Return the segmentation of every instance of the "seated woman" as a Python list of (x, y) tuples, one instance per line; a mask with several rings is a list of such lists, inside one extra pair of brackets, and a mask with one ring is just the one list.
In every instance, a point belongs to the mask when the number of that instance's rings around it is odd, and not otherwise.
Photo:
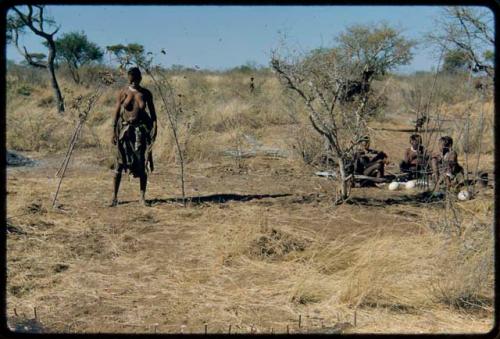
[(363, 136), (360, 141), (360, 147), (355, 154), (354, 165), (355, 163), (354, 173), (369, 176), (380, 178), (384, 177), (384, 168), (385, 164), (384, 160), (387, 159), (387, 155), (383, 152), (374, 150), (369, 148), (370, 144), (370, 140), (368, 136)]
[(464, 172), (463, 168), (458, 162), (458, 156), (456, 152), (452, 149), (453, 143), (453, 139), (448, 136), (444, 136), (439, 139), (439, 152), (433, 155), (431, 162), (434, 180), (436, 184), (434, 190), (436, 190), (443, 181), (449, 189), (452, 185), (452, 181), (455, 180), (457, 175)]
[(422, 143), (422, 137), (418, 134), (411, 135), (409, 140), (410, 144), (410, 147), (406, 149), (404, 155), (404, 159), (400, 163), (400, 171), (404, 173), (409, 173), (410, 179), (414, 179), (417, 176), (418, 172), (423, 170), (426, 168), (429, 158), (425, 149)]

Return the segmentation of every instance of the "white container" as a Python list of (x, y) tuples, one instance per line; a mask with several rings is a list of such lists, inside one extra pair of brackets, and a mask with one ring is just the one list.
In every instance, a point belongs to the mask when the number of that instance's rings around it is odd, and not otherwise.
[(399, 183), (397, 182), (391, 182), (388, 187), (389, 190), (394, 191), (399, 189)]
[(470, 199), (471, 197), (470, 192), (466, 190), (463, 190), (458, 193), (458, 199), (462, 201), (465, 201)]
[(412, 189), (416, 187), (416, 180), (411, 180), (407, 182), (406, 181), (405, 188), (408, 189)]

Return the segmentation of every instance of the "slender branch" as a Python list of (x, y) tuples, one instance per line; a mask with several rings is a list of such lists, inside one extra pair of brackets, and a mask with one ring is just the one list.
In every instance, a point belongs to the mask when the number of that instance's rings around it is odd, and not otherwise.
[(309, 115), (309, 118), (315, 130), (322, 135), (328, 140), (330, 144), (335, 150), (338, 156), (342, 153), (339, 146), (335, 139), (336, 139), (334, 135), (328, 133), (318, 126), (315, 120), (312, 115)]
[(31, 5), (28, 5), (29, 11), (29, 13), (27, 17), (20, 11), (15, 7), (13, 7), (13, 10), (18, 14), (20, 18), (26, 26), (28, 26), (35, 34), (43, 37), (47, 39), (52, 38), (51, 34), (49, 34), (36, 28), (34, 25), (33, 16), (33, 10)]
[(278, 73), (280, 75), (285, 79), (289, 88), (294, 90), (307, 102), (311, 101), (304, 93), (303, 91), (296, 87), (291, 79), (288, 74), (286, 74), (279, 66), (277, 61), (274, 65), (273, 63), (273, 67)]
[(42, 6), (36, 6), (39, 10), (39, 16), (38, 14), (39, 20), (39, 25), (40, 31), (44, 31), (43, 25), (44, 21), (43, 15), (44, 7)]
[(18, 51), (26, 60), (29, 64), (35, 67), (43, 68), (47, 68), (47, 65), (45, 64), (35, 62), (27, 51), (25, 46), (23, 46), (23, 49), (20, 48), (19, 43), (19, 36), (18, 27), (17, 27), (13, 29), (14, 37), (13, 41), (15, 46)]

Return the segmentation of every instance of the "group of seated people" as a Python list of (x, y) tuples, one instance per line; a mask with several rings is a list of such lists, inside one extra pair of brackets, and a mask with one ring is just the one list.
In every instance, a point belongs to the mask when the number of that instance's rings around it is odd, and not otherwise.
[[(432, 175), (434, 181), (437, 188), (443, 182), (449, 187), (458, 174), (463, 173), (463, 169), (458, 162), (458, 157), (456, 152), (452, 149), (453, 145), (453, 139), (448, 136), (444, 136), (439, 139), (439, 151), (433, 154), (429, 153), (422, 144), (422, 137), (418, 134), (414, 134), (409, 137), (410, 146), (404, 151), (404, 157), (399, 166), (401, 172), (407, 175), (408, 179), (415, 179), (424, 175)], [(354, 170), (355, 174), (380, 178), (384, 178), (384, 170), (388, 157), (384, 152), (371, 149), (369, 136), (365, 136), (360, 141), (360, 146), (355, 155), (354, 164)]]

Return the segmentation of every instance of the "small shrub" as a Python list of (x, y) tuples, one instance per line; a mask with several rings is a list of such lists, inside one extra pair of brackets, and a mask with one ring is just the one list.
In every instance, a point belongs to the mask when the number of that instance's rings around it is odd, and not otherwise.
[(49, 96), (45, 96), (39, 100), (38, 101), (38, 107), (49, 107), (53, 105), (54, 99), (53, 95), (47, 95)]
[(435, 276), (430, 286), (432, 294), (438, 302), (458, 309), (469, 310), (483, 310), (491, 308), (493, 304), (494, 278), (494, 262), (492, 228), (488, 225), (482, 224), (468, 225), (462, 237), (453, 237), (443, 249), (436, 263), (441, 268), (439, 274)]
[(290, 145), (292, 149), (294, 154), (303, 161), (306, 165), (317, 165), (322, 163), (325, 152), (325, 147), (324, 140), (308, 126), (302, 125), (297, 128), (295, 126), (291, 132)]
[(281, 258), (289, 253), (297, 251), (299, 252), (303, 251), (309, 245), (310, 241), (294, 237), (291, 235), (275, 229), (271, 229), (267, 234), (261, 235), (250, 244), (249, 251), (250, 255), (258, 257), (262, 259), (277, 259)]
[(17, 94), (24, 96), (30, 96), (33, 91), (33, 88), (31, 86), (27, 85), (23, 85), (17, 89)]

